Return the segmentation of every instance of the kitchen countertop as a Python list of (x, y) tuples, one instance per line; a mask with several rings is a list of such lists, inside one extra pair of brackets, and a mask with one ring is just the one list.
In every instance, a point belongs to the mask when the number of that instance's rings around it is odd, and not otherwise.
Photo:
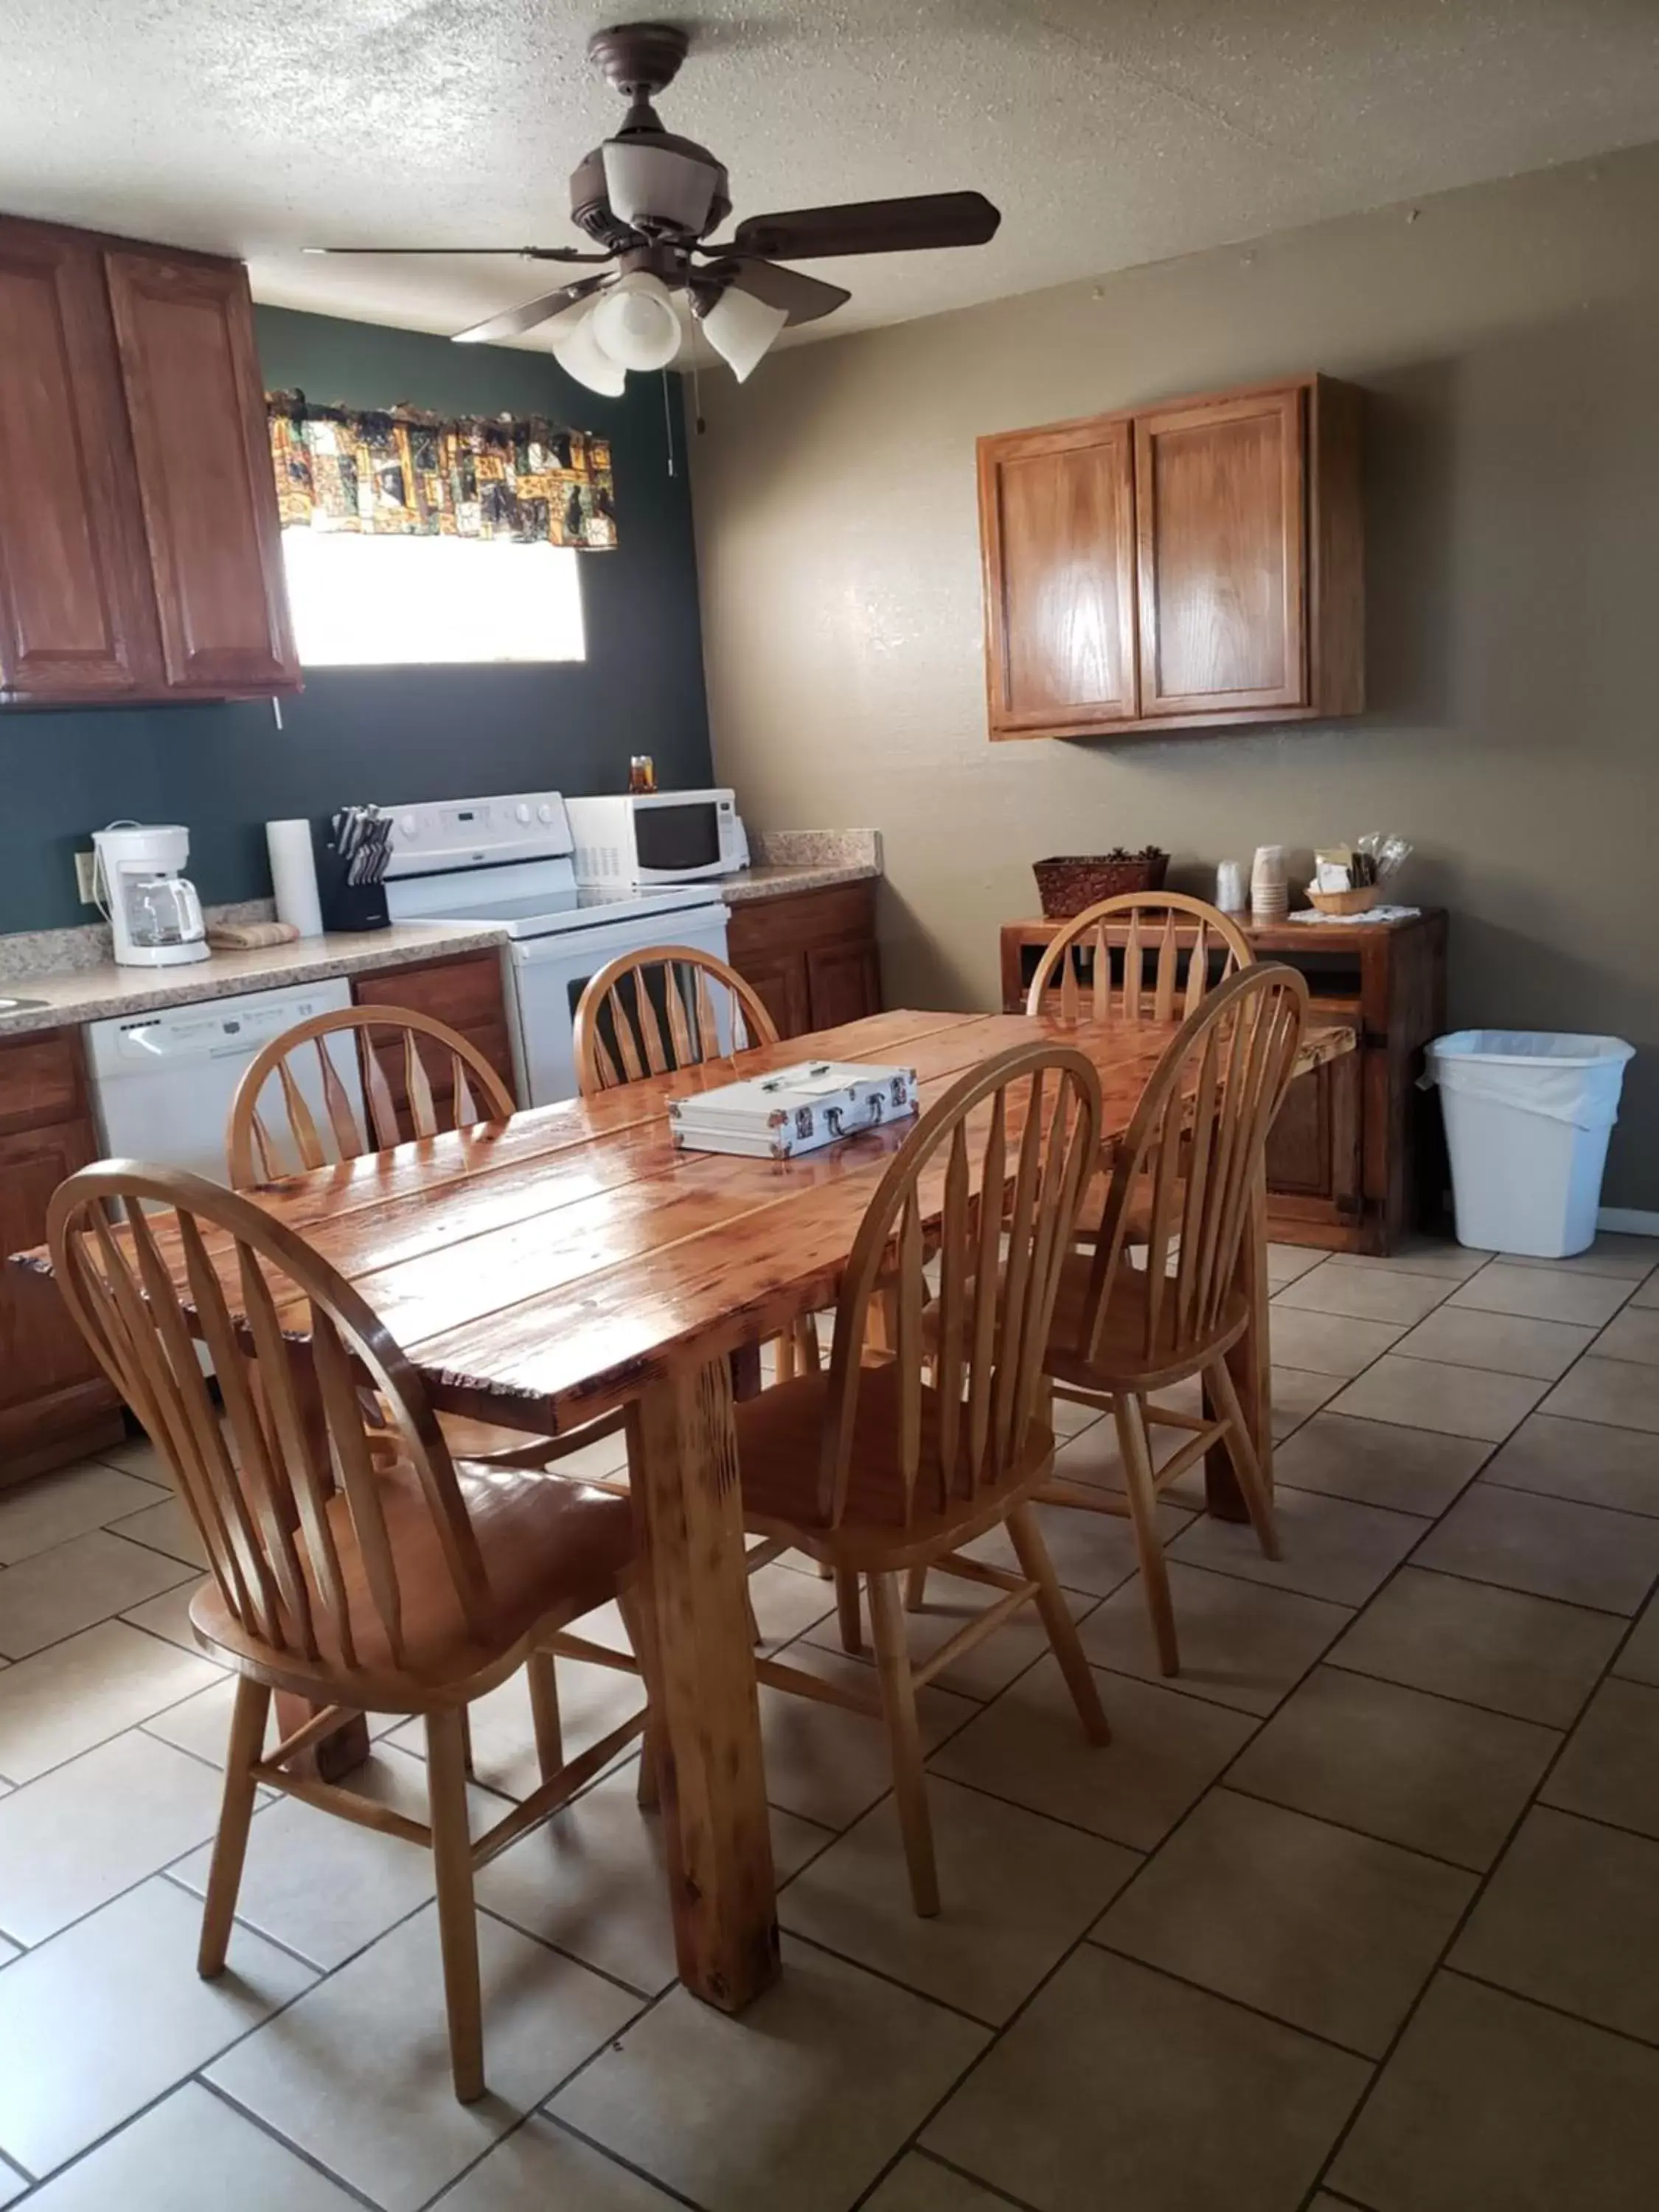
[(367, 933), (335, 933), (255, 950), (211, 951), (206, 961), (154, 969), (107, 963), (85, 969), (16, 976), (0, 986), (0, 1000), (9, 994), (41, 1003), (0, 1012), (0, 1036), (216, 999), (245, 991), (272, 989), (497, 945), (505, 939), (501, 929), (437, 923), (410, 923)]
[[(368, 933), (334, 933), (257, 950), (215, 951), (199, 963), (155, 969), (118, 966), (106, 957), (93, 964), (52, 965), (35, 972), (25, 955), (30, 940), (0, 938), (0, 1037), (221, 998), (246, 991), (278, 988), (500, 945), (506, 933), (496, 927), (430, 922), (402, 924)], [(733, 905), (879, 876), (879, 848), (873, 833), (780, 833), (775, 844), (760, 834), (760, 865), (720, 881), (720, 894)], [(64, 959), (71, 939), (78, 942), (91, 933), (65, 931), (36, 939), (48, 959)], [(230, 910), (239, 919), (269, 918), (270, 908), (253, 905)], [(40, 1003), (5, 1010), (8, 995)]]
[(867, 860), (837, 863), (760, 865), (721, 879), (719, 887), (727, 904), (737, 904), (879, 877), (880, 866)]

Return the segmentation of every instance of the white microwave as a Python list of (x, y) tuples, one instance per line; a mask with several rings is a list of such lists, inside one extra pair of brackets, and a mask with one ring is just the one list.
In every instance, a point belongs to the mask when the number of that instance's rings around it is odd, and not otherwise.
[(653, 884), (679, 883), (732, 873), (749, 866), (746, 836), (730, 788), (684, 792), (670, 791), (567, 799), (565, 804), (574, 843), (574, 866), (579, 884)]

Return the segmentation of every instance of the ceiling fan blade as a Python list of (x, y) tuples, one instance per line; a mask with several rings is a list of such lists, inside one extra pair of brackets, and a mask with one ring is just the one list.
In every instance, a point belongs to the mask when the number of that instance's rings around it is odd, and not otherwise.
[(849, 291), (747, 253), (724, 257), (713, 262), (695, 281), (701, 285), (705, 276), (722, 285), (735, 284), (768, 306), (784, 312), (790, 325), (826, 316), (850, 299)]
[(538, 248), (534, 246), (475, 248), (453, 246), (437, 247), (349, 246), (304, 246), (301, 251), (309, 256), (431, 256), (442, 255), (471, 257), (508, 255), (517, 258), (564, 263), (598, 263), (610, 258), (610, 255), (570, 248)]
[(981, 245), (991, 240), (1000, 223), (1000, 211), (981, 193), (970, 191), (916, 196), (774, 213), (741, 222), (730, 245), (738, 251), (780, 260)]
[(608, 280), (601, 276), (583, 278), (454, 335), (453, 343), (489, 343), (518, 337), (558, 316), (605, 285)]

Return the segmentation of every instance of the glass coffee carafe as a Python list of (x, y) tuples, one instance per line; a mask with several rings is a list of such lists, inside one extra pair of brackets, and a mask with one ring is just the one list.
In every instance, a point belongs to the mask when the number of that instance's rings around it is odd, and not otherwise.
[(151, 949), (198, 941), (204, 934), (203, 916), (195, 887), (184, 878), (159, 875), (128, 878), (125, 888), (128, 936), (135, 948)]

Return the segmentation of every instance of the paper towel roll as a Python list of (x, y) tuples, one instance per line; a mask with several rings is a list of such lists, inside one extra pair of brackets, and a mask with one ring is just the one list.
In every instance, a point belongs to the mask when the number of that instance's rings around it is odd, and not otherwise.
[(277, 918), (295, 927), (302, 938), (324, 934), (309, 819), (300, 818), (270, 822), (266, 824), (267, 842)]

